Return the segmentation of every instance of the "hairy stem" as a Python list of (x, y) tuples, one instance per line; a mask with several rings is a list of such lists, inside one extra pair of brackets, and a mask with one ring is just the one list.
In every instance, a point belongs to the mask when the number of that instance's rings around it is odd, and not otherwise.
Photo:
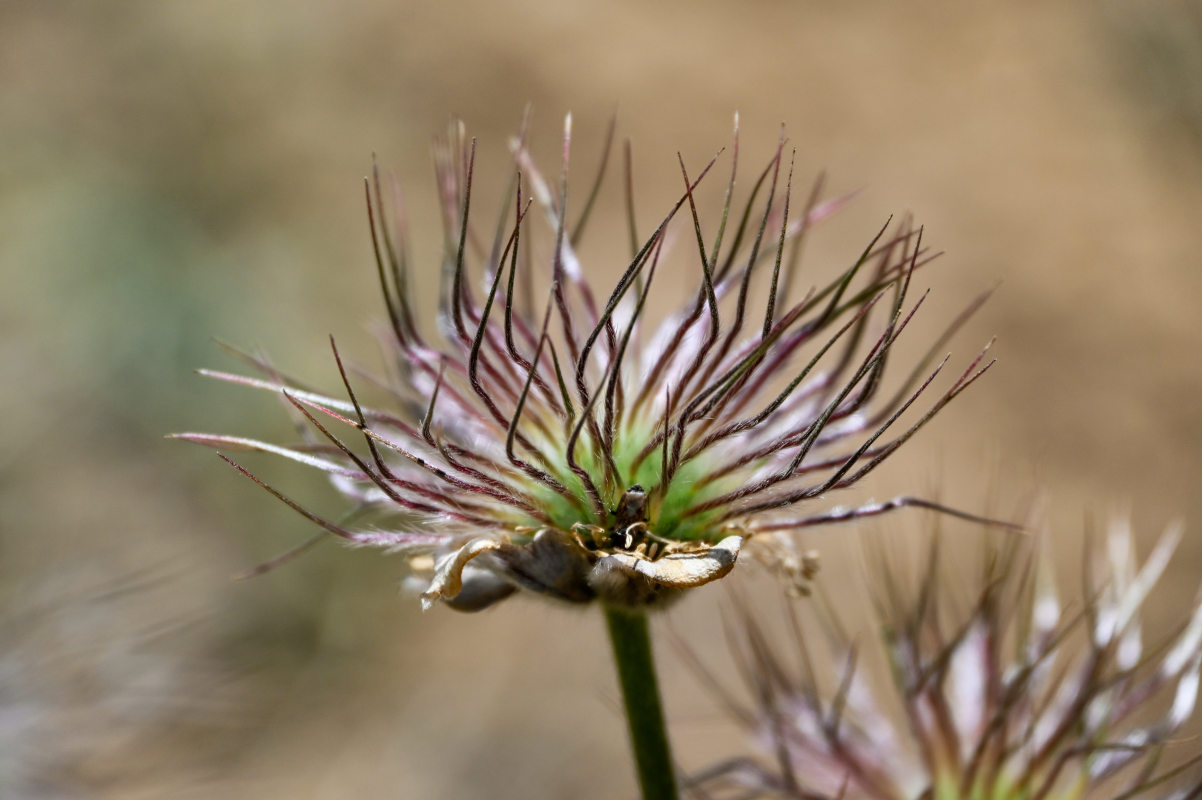
[(674, 770), (660, 698), (646, 612), (609, 606), (605, 610), (611, 644), (622, 690), (625, 711), (643, 800), (676, 800), (678, 795)]

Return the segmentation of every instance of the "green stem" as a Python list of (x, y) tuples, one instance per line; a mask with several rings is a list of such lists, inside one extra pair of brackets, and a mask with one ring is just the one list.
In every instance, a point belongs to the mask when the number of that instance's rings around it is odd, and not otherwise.
[(643, 800), (675, 800), (678, 796), (674, 770), (660, 698), (646, 612), (617, 607), (606, 607), (605, 613), (615, 661), (622, 690), (625, 711)]

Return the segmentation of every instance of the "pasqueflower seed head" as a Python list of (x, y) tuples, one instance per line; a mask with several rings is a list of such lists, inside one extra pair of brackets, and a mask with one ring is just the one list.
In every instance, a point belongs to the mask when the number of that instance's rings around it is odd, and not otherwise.
[(1085, 585), (1078, 600), (1062, 599), (1042, 537), (1011, 537), (1004, 546), (989, 548), (977, 582), (966, 581), (966, 570), (944, 568), (934, 545), (916, 583), (896, 561), (885, 560), (871, 568), (865, 589), (875, 594), (880, 648), (860, 637), (818, 587), (815, 600), (790, 607), (792, 636), (772, 637), (761, 616), (744, 603), (732, 628), (753, 702), (742, 704), (711, 678), (710, 683), (768, 754), (773, 766), (747, 759), (731, 759), (695, 776), (699, 797), (909, 800), (1077, 800), (1084, 798), (1183, 800), (1202, 796), (1197, 741), (1179, 733), (1195, 712), (1202, 661), (1202, 605), (1195, 604), (1171, 637), (1145, 647), (1140, 609), (1171, 559), (1181, 528), (1171, 528), (1140, 565), (1129, 524), (1116, 519), (1100, 549), (1086, 548)]
[[(728, 574), (750, 536), (933, 504), (911, 496), (848, 510), (817, 510), (814, 501), (869, 474), (987, 369), (984, 351), (904, 427), (895, 424), (937, 378), (933, 355), (979, 301), (955, 321), (891, 394), (881, 388), (896, 343), (922, 302), (910, 292), (914, 273), (932, 258), (917, 228), (887, 223), (833, 280), (803, 290), (797, 259), (808, 231), (843, 203), (822, 199), (820, 178), (801, 204), (792, 194), (792, 159), (786, 164), (784, 137), (740, 204), (733, 199), (739, 157), (737, 116), (724, 202), (707, 240), (694, 192), (719, 157), (694, 174), (680, 159), (681, 195), (644, 239), (637, 235), (628, 143), (625, 176), (631, 255), (616, 283), (603, 295), (594, 290), (576, 253), (613, 149), (612, 123), (597, 176), (575, 215), (567, 180), (571, 137), (570, 116), (564, 128), (562, 174), (554, 190), (534, 164), (523, 134), (511, 143), (517, 170), (491, 238), (471, 222), (476, 149), (457, 124), (436, 146), (435, 166), (446, 233), (436, 340), (418, 319), (427, 304), (413, 294), (405, 221), (376, 171), (365, 183), (371, 232), (388, 319), (395, 378), (372, 382), (383, 402), (362, 402), (335, 347), (345, 397), (308, 390), (257, 358), (244, 357), (264, 374), (259, 378), (208, 372), (215, 377), (282, 394), (310, 427), (305, 445), (287, 447), (235, 436), (181, 433), (179, 437), (219, 448), (266, 451), (327, 471), (338, 488), (360, 506), (395, 511), (396, 527), (363, 530), (327, 521), (285, 497), (239, 465), (234, 466), (323, 528), (351, 542), (404, 553), (427, 606), (439, 600), (464, 611), (483, 608), (522, 588), (566, 601), (647, 606)], [(688, 269), (696, 291), (673, 313), (652, 313), (662, 271)], [(354, 446), (333, 424), (351, 429), (364, 443)], [(673, 242), (694, 254), (682, 260), (669, 253)]]

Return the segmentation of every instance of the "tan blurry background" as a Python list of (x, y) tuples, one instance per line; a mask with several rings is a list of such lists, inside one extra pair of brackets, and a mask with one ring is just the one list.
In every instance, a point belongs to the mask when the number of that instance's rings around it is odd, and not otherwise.
[[(787, 124), (805, 182), (825, 167), (833, 191), (865, 190), (815, 241), (809, 264), (844, 263), (890, 213), (912, 211), (945, 257), (929, 270), (933, 325), (1000, 280), (1001, 289), (955, 345), (961, 362), (996, 332), (997, 370), (954, 405), (868, 488), (877, 497), (936, 487), (944, 499), (980, 509), (990, 497), (1005, 513), (1039, 490), (1069, 559), (1086, 516), (1130, 508), (1146, 543), (1173, 517), (1184, 516), (1189, 532), (1153, 609), (1171, 619), (1199, 584), (1202, 559), (1202, 327), (1197, 304), (1202, 293), (1202, 15), (1192, 3), (818, 4), (796, 2), (601, 4), (526, 2), (462, 5), (352, 0), (345, 2), (9, 2), (0, 7), (0, 397), (0, 795), (22, 797), (613, 797), (633, 792), (600, 619), (525, 599), (475, 617), (419, 612), (414, 598), (397, 594), (398, 562), (330, 546), (262, 579), (234, 584), (227, 577), (299, 541), (311, 528), (201, 450), (161, 439), (167, 431), (197, 429), (288, 439), (290, 427), (271, 399), (195, 377), (194, 366), (232, 367), (210, 338), (263, 349), (293, 374), (333, 387), (327, 334), (367, 364), (378, 361), (368, 328), (381, 318), (358, 183), (374, 151), (407, 187), (419, 255), (433, 272), (440, 242), (427, 143), (457, 113), (480, 138), (480, 191), (496, 199), (508, 170), (505, 141), (532, 102), (536, 153), (554, 156), (562, 114), (573, 110), (580, 167), (591, 169), (610, 113), (634, 143), (639, 212), (645, 228), (678, 191), (677, 149), (695, 165), (727, 142), (732, 111), (741, 111), (748, 171), (768, 158), (781, 121)], [(691, 768), (732, 749), (718, 714), (668, 650), (662, 656), (681, 760)], [(672, 614), (677, 628), (712, 651), (721, 590), (695, 595)], [(318, 477), (280, 463), (256, 462), (281, 487), (333, 515), (341, 504)], [(840, 529), (810, 538), (828, 549), (827, 576), (852, 573)], [(614, 271), (622, 249), (601, 239), (589, 269)], [(921, 528), (919, 515), (899, 516), (872, 529)], [(611, 180), (604, 214), (620, 209)]]

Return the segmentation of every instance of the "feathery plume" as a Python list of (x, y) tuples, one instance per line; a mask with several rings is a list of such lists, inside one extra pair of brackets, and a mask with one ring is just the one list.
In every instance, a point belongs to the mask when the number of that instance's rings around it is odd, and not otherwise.
[[(560, 176), (554, 187), (533, 162), (523, 133), (511, 143), (517, 170), (491, 237), (472, 226), (476, 148), (458, 124), (434, 148), (445, 235), (437, 338), (430, 337), (418, 316), (427, 304), (414, 295), (405, 218), (377, 169), (365, 183), (369, 221), (397, 376), (371, 382), (385, 400), (369, 406), (331, 339), (343, 396), (310, 390), (261, 359), (244, 355), (261, 378), (206, 371), (206, 375), (282, 395), (308, 428), (299, 447), (235, 436), (189, 433), (177, 437), (221, 449), (269, 452), (323, 471), (357, 507), (395, 511), (396, 528), (351, 528), (316, 515), (223, 454), (232, 466), (319, 526), (351, 543), (405, 554), (426, 606), (439, 601), (462, 611), (484, 608), (522, 588), (565, 601), (645, 608), (728, 574), (750, 537), (870, 516), (910, 506), (953, 511), (912, 495), (852, 509), (821, 509), (820, 498), (854, 484), (875, 469), (988, 369), (987, 346), (942, 389), (932, 389), (947, 361), (934, 355), (984, 298), (973, 303), (889, 395), (881, 388), (896, 343), (923, 302), (911, 289), (915, 273), (935, 256), (914, 226), (887, 222), (832, 280), (803, 290), (798, 255), (810, 229), (845, 203), (823, 199), (821, 177), (800, 201), (794, 196), (793, 163), (783, 136), (742, 203), (734, 200), (739, 151), (737, 116), (723, 203), (707, 239), (694, 192), (719, 158), (694, 171), (680, 159), (681, 193), (647, 236), (636, 232), (629, 143), (625, 177), (631, 256), (608, 293), (596, 292), (577, 253), (605, 175), (615, 134), (610, 126), (600, 170), (575, 211), (568, 178), (572, 138), (570, 116), (564, 130)], [(681, 308), (656, 320), (648, 313), (676, 233), (692, 253), (695, 291)], [(912, 422), (897, 422), (913, 406)]]
[[(738, 659), (754, 700), (748, 705), (722, 697), (773, 760), (772, 766), (743, 758), (720, 763), (694, 777), (698, 797), (740, 797), (1007, 800), (1073, 800), (1084, 797), (1181, 799), (1202, 797), (1197, 756), (1165, 769), (1161, 757), (1174, 754), (1172, 738), (1194, 713), (1202, 661), (1202, 605), (1195, 604), (1188, 619), (1169, 640), (1145, 647), (1140, 609), (1168, 563), (1182, 531), (1172, 526), (1139, 566), (1130, 525), (1118, 519), (1110, 527), (1103, 552), (1087, 552), (1083, 597), (1067, 605), (1059, 596), (1049, 555), (1040, 551), (1043, 538), (1015, 537), (989, 550), (978, 584), (964, 587), (964, 570), (942, 570), (935, 544), (913, 590), (906, 591), (907, 571), (884, 559), (867, 580), (880, 622), (878, 649), (855, 639), (829, 599), (790, 606), (792, 645), (772, 638), (752, 608), (744, 604), (735, 624)], [(884, 662), (891, 680), (874, 680), (872, 667)], [(976, 601), (959, 605), (952, 599), (966, 590)], [(1195, 742), (1177, 757), (1198, 751)]]

